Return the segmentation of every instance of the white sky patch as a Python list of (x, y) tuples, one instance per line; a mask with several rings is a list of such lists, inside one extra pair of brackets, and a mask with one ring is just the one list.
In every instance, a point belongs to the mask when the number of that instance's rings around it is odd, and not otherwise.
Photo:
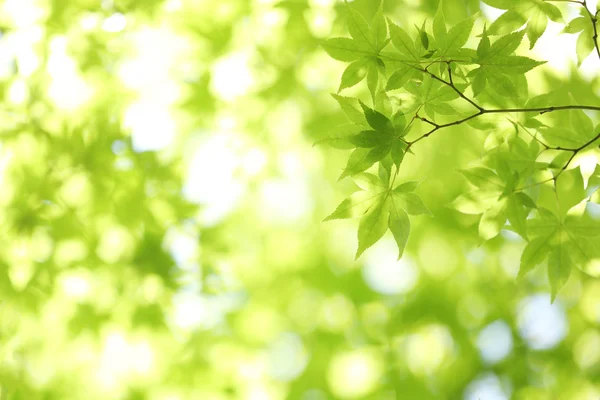
[[(168, 147), (174, 140), (177, 130), (177, 125), (171, 113), (171, 106), (179, 99), (180, 89), (176, 79), (171, 71), (179, 64), (183, 57), (189, 56), (189, 44), (186, 38), (178, 35), (166, 28), (145, 28), (132, 35), (133, 46), (136, 52), (130, 59), (123, 62), (118, 71), (118, 75), (125, 86), (137, 93), (137, 99), (128, 109), (125, 116), (125, 125), (132, 130), (132, 135), (134, 146), (137, 151), (157, 151)], [(113, 28), (119, 23), (123, 23), (115, 13), (111, 18), (116, 18)]]
[(90, 282), (81, 274), (75, 274), (71, 273), (64, 276), (60, 280), (62, 289), (67, 296), (72, 297), (78, 299), (85, 298), (90, 291)]
[(434, 324), (425, 326), (406, 337), (406, 351), (405, 356), (409, 368), (413, 373), (421, 375), (430, 375), (454, 354), (455, 350), (455, 345), (450, 331), (446, 326), (438, 324)]
[(300, 375), (304, 370), (308, 362), (308, 355), (300, 337), (294, 333), (284, 333), (277, 338), (270, 346), (268, 354), (269, 367), (270, 375), (274, 378), (283, 381), (289, 381), (294, 379)]
[(383, 368), (380, 360), (375, 353), (373, 353), (366, 349), (358, 349), (353, 351), (344, 353), (338, 353), (331, 358), (327, 374), (327, 379), (330, 387), (336, 398), (366, 398), (369, 393), (377, 384), (383, 373)]
[(228, 299), (214, 296), (206, 296), (188, 292), (180, 292), (175, 295), (173, 299), (173, 310), (170, 320), (173, 325), (180, 329), (189, 331), (197, 329), (210, 329), (222, 322), (224, 317), (230, 306)]
[(113, 387), (117, 386), (130, 375), (145, 375), (149, 374), (154, 366), (154, 351), (146, 340), (129, 341), (122, 332), (112, 332), (105, 337), (97, 371), (97, 377), (101, 384), (108, 387)]
[(547, 61), (548, 66), (563, 76), (567, 76), (572, 65), (577, 63), (577, 59), (575, 51), (576, 45), (577, 35), (569, 34), (560, 34), (564, 25), (549, 20), (545, 33), (540, 38), (532, 51), (535, 59)]
[(583, 154), (575, 159), (572, 166), (579, 166), (582, 175), (584, 179), (585, 184), (587, 185), (590, 178), (594, 172), (599, 161), (600, 161), (596, 152), (589, 152), (584, 154)]
[(100, 17), (98, 14), (92, 13), (86, 13), (80, 18), (79, 23), (80, 26), (83, 30), (88, 32), (93, 30), (96, 29), (100, 22)]
[[(264, 219), (276, 223), (288, 224), (301, 222), (314, 209), (314, 202), (309, 181), (310, 177), (305, 166), (311, 164), (305, 160), (302, 151), (289, 151), (278, 154), (277, 161), (277, 166), (282, 176), (262, 181), (259, 191), (260, 199), (259, 210)], [(268, 160), (257, 154), (247, 153), (249, 157), (255, 158), (256, 167), (261, 166), (262, 169)], [(252, 168), (247, 172), (253, 173)]]
[(104, 20), (102, 25), (102, 29), (107, 32), (115, 33), (123, 31), (127, 25), (127, 19), (123, 14), (119, 13), (115, 13)]
[(273, 222), (292, 223), (298, 222), (311, 212), (313, 205), (312, 195), (308, 184), (306, 181), (290, 179), (271, 179), (263, 182), (260, 191), (260, 210), (264, 218)]
[(29, 96), (29, 89), (25, 80), (21, 79), (15, 79), (12, 83), (8, 91), (8, 97), (11, 102), (18, 105), (22, 104), (26, 102)]
[(487, 19), (491, 22), (495, 21), (498, 18), (506, 11), (489, 6), (483, 2), (480, 2), (480, 7), (483, 14)]
[(511, 394), (502, 385), (500, 381), (496, 375), (490, 373), (490, 374), (485, 375), (478, 378), (469, 384), (465, 392), (464, 400), (509, 400)]
[(394, 242), (385, 238), (372, 247), (370, 251), (365, 254), (365, 266), (363, 269), (363, 277), (368, 286), (375, 291), (381, 294), (390, 295), (406, 293), (412, 289), (416, 285), (419, 275), (414, 263), (409, 257), (405, 255), (399, 260), (397, 260), (398, 250)]
[(268, 157), (264, 151), (258, 148), (251, 148), (248, 152), (242, 159), (242, 167), (246, 174), (250, 176), (255, 176), (262, 172), (266, 166), (268, 161)]
[[(206, 225), (212, 225), (217, 223), (234, 209), (246, 191), (248, 181), (257, 176), (265, 169), (269, 161), (268, 154), (245, 136), (232, 130), (235, 126), (235, 120), (227, 118), (222, 118), (219, 124), (228, 128), (221, 131), (205, 133), (193, 153), (189, 166), (183, 192), (186, 198), (203, 206), (200, 214), (201, 222)], [(304, 193), (308, 188), (293, 191), (298, 196), (306, 197)]]
[(189, 58), (189, 53), (191, 49), (188, 39), (177, 34), (166, 28), (144, 28), (132, 34), (132, 46), (135, 50), (131, 58), (123, 62), (118, 72), (120, 79), (127, 87), (138, 91), (145, 95), (153, 95), (159, 98), (168, 97), (170, 101), (177, 100), (170, 97), (174, 94), (170, 91), (166, 93), (163, 92), (165, 84), (174, 85), (172, 71), (184, 58)]
[(176, 124), (169, 110), (168, 105), (150, 100), (144, 100), (131, 104), (127, 109), (124, 116), (124, 126), (131, 130), (133, 146), (136, 151), (156, 151), (164, 148), (171, 144), (174, 139), (176, 132)]
[(168, 0), (164, 3), (164, 7), (165, 11), (170, 12), (174, 12), (180, 10), (182, 7), (182, 1), (180, 0)]
[(549, 294), (537, 294), (525, 298), (519, 305), (517, 312), (517, 323), (520, 334), (530, 348), (537, 350), (543, 350), (552, 348), (562, 341), (566, 335), (568, 326), (565, 312), (558, 299), (551, 305)]
[(43, 18), (45, 14), (44, 8), (40, 7), (40, 1), (36, 0), (5, 0), (1, 8), (2, 14), (7, 16), (18, 28), (26, 27), (35, 24)]
[(167, 232), (165, 240), (169, 249), (171, 254), (180, 268), (185, 268), (196, 262), (199, 255), (199, 238), (197, 234), (191, 232), (187, 232), (181, 228), (171, 227)]
[(513, 340), (510, 328), (503, 320), (498, 320), (491, 323), (481, 330), (477, 338), (477, 346), (484, 361), (490, 364), (494, 364), (504, 359), (510, 352), (513, 346)]
[(211, 88), (214, 94), (223, 100), (230, 101), (248, 93), (254, 85), (255, 79), (250, 67), (250, 57), (249, 53), (240, 52), (230, 54), (216, 61), (212, 67), (212, 73)]
[(0, 36), (0, 77), (10, 77), (14, 72), (14, 59), (18, 67), (19, 76), (27, 77), (36, 71), (40, 65), (40, 60), (36, 53), (35, 48), (36, 44), (43, 38), (43, 32), (41, 28), (37, 26), (33, 26), (8, 33)]
[(245, 185), (235, 174), (240, 162), (239, 149), (241, 145), (240, 140), (237, 135), (221, 133), (212, 133), (198, 147), (189, 166), (187, 179), (184, 188), (184, 195), (190, 200), (204, 205), (202, 212), (202, 218), (203, 222), (210, 225), (218, 222), (236, 206), (245, 189)]
[(73, 110), (86, 103), (91, 97), (93, 93), (93, 89), (88, 85), (79, 73), (77, 63), (71, 57), (67, 55), (67, 42), (65, 37), (58, 37), (52, 40), (50, 47), (50, 55), (47, 67), (51, 80), (48, 91), (48, 95), (57, 107), (66, 110)]

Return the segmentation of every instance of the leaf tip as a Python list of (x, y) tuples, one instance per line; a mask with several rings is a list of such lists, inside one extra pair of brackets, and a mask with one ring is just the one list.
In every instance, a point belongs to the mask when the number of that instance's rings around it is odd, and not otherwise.
[(359, 247), (356, 252), (354, 260), (357, 261), (364, 252), (365, 249), (362, 249)]

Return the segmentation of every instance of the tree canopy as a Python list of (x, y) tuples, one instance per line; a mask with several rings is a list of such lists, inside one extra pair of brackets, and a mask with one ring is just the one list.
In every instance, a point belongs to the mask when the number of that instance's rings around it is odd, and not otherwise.
[(202, 399), (467, 399), (600, 399), (600, 206), (600, 127), (598, 11), (588, 0), (423, 0), (216, 0), (5, 0), (0, 3), (0, 158), (2, 250), (0, 254), (0, 400), (75, 399), (173, 400)]

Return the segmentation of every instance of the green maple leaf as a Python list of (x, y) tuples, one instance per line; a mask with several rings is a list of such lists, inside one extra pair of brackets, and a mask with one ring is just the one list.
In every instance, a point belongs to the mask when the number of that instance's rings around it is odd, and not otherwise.
[(367, 77), (368, 85), (373, 98), (377, 95), (380, 83), (380, 72), (385, 72), (385, 65), (379, 56), (380, 52), (389, 43), (387, 23), (380, 9), (369, 24), (361, 14), (349, 6), (347, 24), (351, 38), (345, 38), (341, 37), (328, 39), (322, 45), (326, 52), (333, 58), (340, 61), (351, 62), (346, 68), (342, 75), (338, 91), (354, 86)]
[(377, 242), (385, 233), (389, 229), (392, 233), (399, 250), (398, 259), (402, 256), (410, 233), (410, 223), (408, 215), (432, 215), (421, 199), (414, 191), (419, 185), (419, 181), (411, 181), (403, 183), (392, 189), (388, 188), (387, 181), (388, 177), (384, 174), (379, 176), (369, 173), (361, 173), (351, 177), (359, 189), (341, 202), (336, 208), (324, 221), (353, 218), (359, 217), (357, 259), (367, 249)]
[[(535, 207), (533, 200), (527, 194), (514, 190), (519, 183), (518, 174), (504, 173), (499, 174), (486, 167), (475, 167), (459, 171), (476, 190), (458, 196), (450, 206), (463, 213), (470, 214), (482, 214), (479, 224), (479, 234), (483, 239), (488, 240), (497, 236), (508, 220), (513, 230), (523, 237), (527, 237), (526, 221), (530, 208)], [(504, 172), (502, 168), (499, 170)]]
[(516, 77), (523, 74), (544, 63), (526, 57), (514, 55), (524, 36), (525, 31), (514, 32), (499, 38), (491, 44), (488, 36), (489, 30), (484, 28), (477, 50), (476, 55), (473, 60), (479, 67), (471, 71), (468, 76), (472, 79), (472, 88), (474, 96), (478, 96), (485, 88), (488, 84), (497, 93), (504, 96), (513, 98), (518, 96)]
[(559, 8), (554, 5), (542, 0), (484, 0), (485, 3), (493, 7), (505, 10), (508, 10), (492, 23), (489, 28), (489, 34), (493, 35), (509, 33), (518, 29), (525, 24), (527, 24), (525, 30), (530, 43), (530, 49), (532, 49), (539, 38), (545, 31), (549, 19), (555, 22), (562, 22), (562, 16)]
[(419, 196), (412, 192), (418, 187), (418, 181), (410, 181), (397, 186), (395, 189), (387, 191), (378, 196), (377, 204), (372, 207), (370, 211), (364, 214), (359, 224), (358, 235), (358, 241), (359, 243), (356, 258), (380, 239), (388, 229), (391, 231), (396, 242), (399, 252), (398, 259), (400, 259), (404, 251), (410, 231), (410, 223), (408, 215), (432, 215)]
[(576, 45), (576, 51), (578, 63), (579, 67), (584, 59), (588, 57), (595, 47), (594, 38), (594, 31), (593, 26), (589, 18), (584, 9), (580, 9), (580, 16), (573, 19), (566, 25), (562, 32), (570, 34), (578, 34)]
[(536, 217), (527, 221), (528, 229), (531, 236), (521, 258), (521, 265), (519, 274), (520, 278), (548, 257), (548, 276), (551, 288), (552, 300), (566, 282), (573, 266), (584, 270), (587, 263), (596, 258), (600, 257), (600, 224), (585, 213), (581, 215), (570, 214), (569, 211), (587, 197), (579, 169), (572, 169), (565, 172), (558, 177), (553, 191), (546, 187), (538, 204), (549, 205), (549, 209), (540, 207)]

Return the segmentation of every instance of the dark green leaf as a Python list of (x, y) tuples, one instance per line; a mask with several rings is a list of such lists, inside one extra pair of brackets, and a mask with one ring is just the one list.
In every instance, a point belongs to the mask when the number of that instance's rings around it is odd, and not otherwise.
[(391, 136), (386, 134), (382, 132), (371, 130), (363, 131), (349, 138), (350, 143), (354, 144), (358, 147), (369, 148), (375, 147), (375, 146), (387, 143), (391, 140)]

